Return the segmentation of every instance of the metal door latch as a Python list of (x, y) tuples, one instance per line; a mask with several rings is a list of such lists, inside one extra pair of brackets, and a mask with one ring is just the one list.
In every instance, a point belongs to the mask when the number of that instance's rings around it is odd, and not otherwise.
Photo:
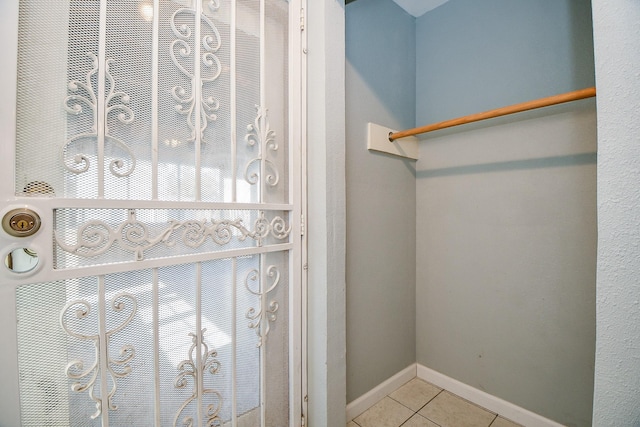
[(17, 209), (14, 209), (5, 214), (2, 220), (2, 226), (5, 232), (12, 236), (19, 237), (26, 237), (35, 234), (39, 229), (41, 225), (41, 221), (39, 215), (32, 210), (24, 208)]

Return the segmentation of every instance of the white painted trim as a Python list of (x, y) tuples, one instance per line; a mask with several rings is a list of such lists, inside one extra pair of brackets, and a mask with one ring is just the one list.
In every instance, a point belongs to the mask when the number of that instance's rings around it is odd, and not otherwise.
[(337, 427), (345, 425), (346, 392), (346, 318), (345, 276), (346, 244), (345, 128), (345, 7), (343, 1), (329, 0), (308, 0), (307, 5), (307, 80), (306, 111), (308, 215), (306, 221), (309, 265), (308, 270), (307, 302), (308, 372), (308, 418), (306, 425), (317, 427)]
[[(238, 427), (237, 394), (238, 396), (237, 377), (238, 366), (237, 359), (237, 338), (238, 334), (237, 319), (237, 303), (238, 299), (237, 294), (238, 283), (237, 274), (237, 259), (235, 256), (232, 260), (232, 281), (233, 285), (232, 292), (232, 314), (231, 327), (233, 339), (231, 345), (232, 358), (231, 377), (232, 394), (231, 410), (232, 414), (231, 419), (232, 420), (231, 427)], [(234, 22), (233, 31), (235, 31), (235, 21), (231, 20)]]
[(18, 207), (28, 207), (34, 209), (35, 204), (43, 211), (66, 208), (113, 209), (189, 209), (210, 211), (215, 210), (247, 210), (270, 211), (292, 211), (296, 208), (294, 204), (264, 203), (239, 203), (217, 202), (175, 201), (147, 200), (105, 199), (68, 199), (64, 198), (25, 196), (27, 197), (10, 197), (2, 199), (0, 207), (5, 207), (11, 205)]
[[(202, 354), (202, 344), (204, 341), (204, 332), (202, 328), (202, 262), (195, 263), (196, 275), (196, 337), (195, 341), (196, 355), (196, 368), (194, 373), (198, 378), (195, 380), (197, 393), (197, 414), (198, 425), (202, 426), (203, 422), (204, 388), (204, 373), (206, 369), (202, 369), (203, 365)], [(183, 365), (179, 364), (179, 369)], [(196, 40), (200, 40), (199, 36)], [(207, 412), (207, 419), (209, 415)]]
[[(105, 180), (104, 162), (105, 158), (105, 132), (107, 129), (106, 121), (107, 117), (107, 106), (105, 100), (107, 93), (106, 87), (107, 69), (108, 67), (106, 54), (107, 10), (107, 0), (100, 0), (99, 25), (99, 29), (98, 52), (96, 52), (98, 70), (97, 83), (97, 96), (95, 100), (95, 109), (93, 113), (95, 118), (97, 149), (97, 175), (98, 199), (104, 198), (105, 186), (104, 184)], [(108, 418), (108, 410), (103, 412)], [(113, 86), (110, 90), (115, 91)], [(108, 425), (108, 419), (105, 425)]]
[[(16, 124), (17, 110), (17, 90), (18, 29), (19, 1), (0, 1), (0, 37), (3, 42), (3, 59), (0, 63), (0, 79), (3, 83), (3, 92), (0, 110), (0, 159), (15, 159)], [(0, 383), (4, 386), (0, 387), (0, 414), (2, 414), (2, 424), (20, 426), (20, 395), (18, 387), (11, 386), (19, 384), (17, 333), (6, 332), (1, 334), (3, 350), (0, 356)], [(15, 161), (4, 162), (0, 172), (0, 197), (12, 197), (15, 193)], [(16, 304), (6, 304), (0, 312), (0, 324), (5, 331), (15, 331), (17, 315), (16, 310)], [(15, 301), (15, 290), (3, 283), (0, 287), (0, 300)]]
[[(230, 7), (230, 37), (229, 41), (230, 45), (230, 55), (229, 59), (230, 65), (229, 77), (230, 103), (230, 122), (231, 162), (233, 179), (231, 180), (232, 186), (232, 202), (237, 202), (237, 178), (238, 174), (237, 147), (237, 85), (237, 59), (236, 55), (237, 43), (237, 5), (236, 0), (232, 0)], [(235, 426), (237, 422), (235, 414), (232, 418)]]
[(414, 363), (383, 382), (368, 392), (348, 404), (346, 408), (346, 421), (349, 422), (361, 414), (387, 395), (389, 394), (412, 379), (416, 377), (416, 368), (417, 364)]
[(419, 364), (417, 364), (417, 377), (433, 384), (459, 396), (473, 403), (498, 414), (503, 417), (528, 427), (561, 427), (563, 425), (487, 393)]
[(159, 128), (158, 130), (159, 116), (159, 38), (159, 25), (160, 7), (159, 0), (153, 0), (153, 6), (152, 29), (152, 51), (151, 55), (152, 59), (151, 94), (151, 142), (152, 150), (151, 154), (152, 182), (152, 200), (158, 200), (158, 181), (159, 175), (158, 148)]
[[(266, 83), (267, 85), (266, 72), (266, 23), (265, 0), (260, 0), (260, 29), (259, 50), (260, 70), (259, 74), (260, 96), (260, 107), (257, 111), (258, 116), (255, 120), (259, 120), (262, 111), (264, 111), (264, 115), (267, 116)], [(261, 140), (259, 145), (260, 167), (260, 175), (259, 179), (260, 189), (260, 203), (265, 203), (266, 184), (267, 178), (266, 161), (268, 150), (268, 132), (265, 136), (265, 141)], [(266, 421), (264, 415), (261, 419), (263, 426)], [(263, 149), (262, 143), (265, 144)], [(255, 132), (258, 132), (257, 127)]]
[[(202, 47), (202, 16), (204, 15), (202, 7), (202, 0), (195, 0), (194, 25), (195, 29), (194, 34), (194, 68), (192, 89), (191, 90), (194, 101), (193, 108), (193, 116), (195, 132), (194, 150), (195, 170), (195, 201), (201, 202), (202, 184), (202, 173), (201, 169), (202, 161), (202, 152), (201, 148), (203, 135), (202, 130), (202, 94), (203, 90), (201, 53)], [(207, 118), (204, 118), (206, 124)]]
[[(126, 272), (184, 264), (190, 264), (215, 260), (293, 250), (295, 249), (294, 243), (284, 243), (265, 246), (225, 250), (221, 251), (176, 255), (169, 257), (149, 259), (138, 261), (128, 261), (109, 264), (101, 264), (58, 270), (46, 265), (42, 268), (34, 269), (37, 273), (31, 274), (27, 273), (22, 275), (0, 268), (1, 287), (18, 286), (33, 283), (59, 281), (73, 278), (94, 276)], [(44, 256), (42, 262), (47, 262)]]
[(302, 49), (302, 31), (299, 27), (302, 4), (302, 0), (289, 0), (289, 44), (288, 48), (289, 66), (289, 76), (288, 81), (289, 91), (288, 107), (289, 123), (288, 138), (290, 142), (289, 159), (291, 171), (289, 181), (289, 202), (295, 207), (290, 213), (290, 219), (296, 219), (292, 224), (292, 241), (294, 247), (290, 261), (289, 322), (289, 335), (290, 343), (289, 358), (290, 380), (289, 384), (290, 402), (289, 414), (291, 427), (302, 427), (306, 422), (306, 403), (303, 397), (307, 396), (306, 383), (306, 318), (307, 302), (305, 294), (306, 274), (304, 267), (306, 260), (306, 246), (305, 237), (302, 231), (302, 221), (306, 212), (306, 185), (303, 181), (306, 159), (303, 153), (303, 148), (306, 143), (306, 135), (302, 131), (306, 117), (306, 108), (303, 102), (306, 86), (302, 83), (305, 82)]
[(159, 308), (159, 278), (158, 269), (154, 268), (152, 271), (152, 290), (153, 344), (154, 351), (153, 356), (154, 388), (154, 415), (155, 425), (161, 425), (161, 412), (160, 389), (160, 342), (159, 321), (160, 317)]

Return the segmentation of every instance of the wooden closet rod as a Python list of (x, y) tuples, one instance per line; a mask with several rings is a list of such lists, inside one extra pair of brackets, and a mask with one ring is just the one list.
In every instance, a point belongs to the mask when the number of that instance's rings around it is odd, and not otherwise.
[(406, 137), (451, 127), (512, 114), (553, 105), (564, 103), (596, 96), (596, 87), (588, 88), (566, 93), (521, 103), (453, 119), (441, 122), (389, 134), (390, 141)]

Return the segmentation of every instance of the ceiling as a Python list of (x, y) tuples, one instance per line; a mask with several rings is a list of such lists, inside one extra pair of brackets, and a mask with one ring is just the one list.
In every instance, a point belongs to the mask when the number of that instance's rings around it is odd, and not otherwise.
[(415, 17), (418, 17), (431, 10), (447, 2), (449, 0), (392, 0), (396, 3), (403, 8), (407, 12)]

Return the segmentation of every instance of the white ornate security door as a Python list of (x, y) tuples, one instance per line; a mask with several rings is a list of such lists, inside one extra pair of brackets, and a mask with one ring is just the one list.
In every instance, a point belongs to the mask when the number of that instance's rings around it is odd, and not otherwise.
[(0, 3), (0, 33), (6, 51), (0, 69), (3, 94), (0, 100), (0, 185), (2, 229), (0, 233), (0, 426), (296, 426), (301, 424), (302, 390), (302, 273), (302, 113), (300, 0), (7, 0)]

